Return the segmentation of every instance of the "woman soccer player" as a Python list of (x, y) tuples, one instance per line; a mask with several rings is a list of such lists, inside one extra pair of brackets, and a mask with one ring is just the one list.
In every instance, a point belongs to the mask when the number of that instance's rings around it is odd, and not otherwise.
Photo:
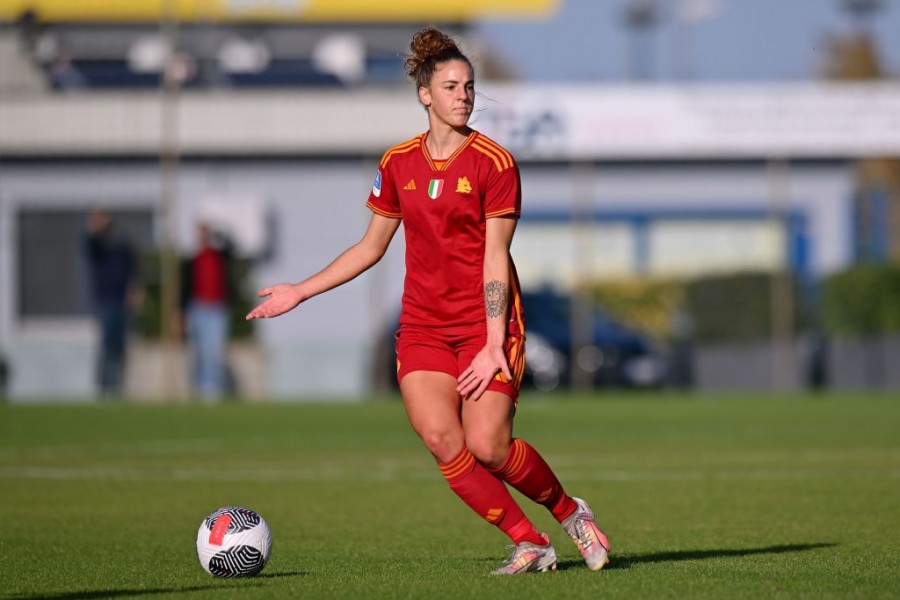
[(518, 167), (509, 152), (467, 125), (475, 100), (473, 66), (450, 37), (431, 27), (414, 35), (405, 64), (428, 116), (429, 131), (389, 149), (382, 158), (367, 205), (373, 214), (364, 237), (320, 272), (296, 284), (281, 284), (260, 290), (259, 295), (268, 299), (249, 313), (247, 319), (272, 317), (285, 313), (306, 300), (359, 276), (382, 258), (402, 219), (406, 238), (406, 275), (397, 345), (397, 376), (409, 421), (436, 460), (451, 489), (480, 516), (506, 533), (516, 546), (512, 554), (494, 574), (556, 570), (556, 554), (547, 536), (538, 532), (514, 500), (504, 482), (550, 510), (580, 550), (590, 570), (598, 570), (608, 563), (609, 544), (585, 501), (567, 495), (550, 467), (528, 443), (513, 437), (513, 422), (524, 365), (524, 321), (517, 278), (509, 251), (520, 210), (521, 196)]

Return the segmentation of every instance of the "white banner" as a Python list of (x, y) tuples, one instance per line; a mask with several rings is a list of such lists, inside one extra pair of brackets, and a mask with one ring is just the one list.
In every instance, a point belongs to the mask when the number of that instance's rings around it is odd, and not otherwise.
[(776, 85), (601, 87), (575, 86), (491, 88), (485, 92), (475, 126), (507, 146), (521, 158), (737, 158), (779, 155), (797, 157), (846, 157), (900, 154), (900, 84), (792, 84)]

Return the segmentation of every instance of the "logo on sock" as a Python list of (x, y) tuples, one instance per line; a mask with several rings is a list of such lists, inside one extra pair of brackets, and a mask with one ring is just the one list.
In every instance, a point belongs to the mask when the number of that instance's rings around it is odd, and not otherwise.
[(554, 488), (552, 487), (541, 493), (539, 497), (534, 500), (538, 503), (542, 503), (546, 501), (550, 497), (554, 490)]

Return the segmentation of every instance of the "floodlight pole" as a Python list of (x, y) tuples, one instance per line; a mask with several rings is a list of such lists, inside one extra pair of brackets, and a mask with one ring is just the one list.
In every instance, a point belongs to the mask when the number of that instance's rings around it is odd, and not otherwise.
[(4, 191), (0, 187), (0, 290), (0, 341), (0, 405), (7, 401), (9, 374), (9, 367), (6, 357), (6, 349), (8, 332), (7, 327), (13, 317), (7, 299), (10, 295), (13, 288), (11, 280), (12, 269), (8, 261), (12, 253), (8, 246), (12, 236), (12, 228), (4, 200)]
[(166, 399), (176, 398), (178, 391), (179, 334), (176, 330), (179, 315), (180, 273), (177, 249), (175, 245), (178, 208), (178, 174), (179, 170), (178, 109), (180, 82), (176, 72), (176, 51), (178, 35), (177, 0), (164, 0), (160, 27), (165, 42), (166, 54), (161, 73), (160, 157), (162, 234), (160, 260), (160, 294), (163, 383), (163, 394)]
[(694, 24), (690, 22), (680, 22), (675, 25), (673, 36), (673, 53), (674, 66), (673, 70), (675, 79), (683, 81), (689, 81), (693, 80), (695, 75), (694, 62)]
[(573, 284), (571, 292), (570, 325), (570, 382), (573, 389), (583, 390), (592, 389), (594, 384), (594, 373), (580, 365), (580, 361), (588, 358), (581, 353), (588, 347), (594, 345), (594, 322), (591, 307), (594, 299), (587, 288), (593, 284), (594, 278), (592, 270), (592, 249), (594, 232), (592, 187), (593, 166), (589, 162), (576, 160), (571, 167), (573, 198), (572, 230), (573, 234)]
[(649, 80), (655, 77), (655, 63), (653, 37), (653, 28), (658, 24), (660, 15), (660, 7), (657, 0), (627, 0), (623, 10), (623, 19), (629, 30), (629, 34), (626, 49), (626, 77), (630, 80), (645, 79)]
[(775, 392), (786, 392), (796, 387), (797, 371), (795, 352), (794, 317), (795, 306), (790, 249), (790, 235), (789, 218), (791, 165), (789, 159), (782, 157), (774, 157), (769, 159), (766, 166), (769, 185), (770, 207), (770, 216), (774, 230), (783, 232), (782, 245), (786, 255), (783, 265), (776, 265), (772, 271), (770, 287), (770, 325), (772, 366), (771, 371), (771, 389)]

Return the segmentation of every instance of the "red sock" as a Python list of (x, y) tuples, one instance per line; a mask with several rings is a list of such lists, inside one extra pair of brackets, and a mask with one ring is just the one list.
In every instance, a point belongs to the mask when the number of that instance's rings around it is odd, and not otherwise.
[(577, 506), (573, 499), (565, 493), (561, 484), (551, 469), (535, 449), (521, 439), (514, 439), (511, 445), (509, 454), (504, 464), (489, 471), (508, 483), (530, 499), (548, 508), (555, 518), (561, 522), (575, 511)]
[(510, 537), (515, 544), (527, 541), (541, 545), (547, 542), (536, 530), (517, 504), (503, 483), (484, 468), (465, 447), (457, 456), (446, 464), (439, 464), (441, 472), (454, 492), (471, 508), (483, 518), (500, 529)]

